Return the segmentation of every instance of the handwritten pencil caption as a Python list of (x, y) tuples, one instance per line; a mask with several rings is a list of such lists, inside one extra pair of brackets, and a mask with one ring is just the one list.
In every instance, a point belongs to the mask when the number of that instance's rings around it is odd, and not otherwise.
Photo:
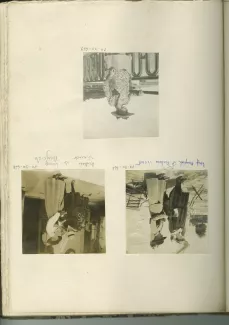
[(106, 48), (94, 47), (81, 47), (81, 51), (86, 52), (106, 52), (107, 50)]
[(177, 160), (179, 161), (171, 160), (158, 160), (154, 161), (146, 160), (140, 160), (136, 163), (132, 164), (120, 165), (114, 165), (112, 168), (113, 171), (116, 171), (124, 169), (125, 170), (138, 168), (140, 166), (149, 166), (147, 167), (159, 166), (162, 168), (169, 169), (184, 168), (188, 168), (192, 167), (197, 168), (205, 168), (205, 162), (202, 161), (198, 159), (194, 160), (190, 160), (187, 159), (183, 160)]
[(52, 154), (51, 150), (47, 150), (44, 156), (35, 156), (34, 158), (35, 162), (36, 163), (32, 164), (13, 165), (13, 169), (17, 170), (22, 169), (35, 169), (43, 167), (49, 167), (58, 168), (61, 166), (76, 167), (74, 166), (81, 167), (91, 168), (95, 167), (95, 163), (94, 159), (92, 155), (78, 155), (74, 156), (70, 159), (62, 160), (56, 155)]

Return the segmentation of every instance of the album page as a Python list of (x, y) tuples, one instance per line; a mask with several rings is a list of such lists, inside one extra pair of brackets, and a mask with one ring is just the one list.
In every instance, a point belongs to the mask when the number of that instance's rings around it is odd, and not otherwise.
[(70, 2), (36, 2), (12, 3), (8, 5), (8, 75), (9, 197), (10, 203), (7, 219), (7, 240), (4, 247), (5, 266), (3, 270), (4, 300), (4, 315), (16, 316), (163, 313), (218, 312), (225, 311), (224, 248), (223, 123), (223, 56), (222, 3), (213, 1), (199, 2), (176, 1), (129, 2), (113, 1)]

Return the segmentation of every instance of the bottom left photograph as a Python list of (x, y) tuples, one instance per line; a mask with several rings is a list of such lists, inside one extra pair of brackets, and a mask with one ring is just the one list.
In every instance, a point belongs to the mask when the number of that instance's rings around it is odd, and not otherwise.
[(104, 174), (104, 170), (84, 170), (30, 170), (22, 171), (21, 177), (22, 205), (22, 250), (23, 254), (83, 254), (106, 253), (106, 248), (105, 223), (106, 223), (105, 210), (105, 203)]

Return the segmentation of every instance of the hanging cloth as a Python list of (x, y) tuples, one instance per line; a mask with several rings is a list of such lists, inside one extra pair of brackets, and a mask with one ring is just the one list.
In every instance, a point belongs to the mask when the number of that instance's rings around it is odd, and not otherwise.
[(166, 187), (166, 183), (165, 180), (160, 180), (157, 178), (150, 178), (146, 180), (147, 189), (148, 193), (149, 205), (150, 213), (153, 214), (157, 214), (163, 211), (163, 200), (164, 192)]
[(63, 210), (64, 206), (64, 201), (65, 183), (63, 180), (57, 179), (53, 177), (52, 178), (48, 178), (45, 183), (45, 202), (46, 212), (49, 219), (51, 217), (59, 211)]

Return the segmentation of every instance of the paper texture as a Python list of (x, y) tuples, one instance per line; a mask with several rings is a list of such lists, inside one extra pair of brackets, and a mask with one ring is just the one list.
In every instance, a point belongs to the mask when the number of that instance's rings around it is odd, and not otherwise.
[[(223, 255), (224, 239), (222, 235), (224, 230), (223, 197), (223, 106), (222, 89), (223, 85), (222, 36), (222, 4), (214, 2), (119, 2), (17, 3), (9, 4), (8, 20), (9, 132), (10, 189), (9, 234), (8, 253), (10, 258), (9, 267), (9, 302), (5, 309), (6, 315), (20, 315), (81, 314), (219, 312), (224, 310), (224, 271)], [(209, 237), (208, 254), (126, 254), (125, 169), (121, 167), (133, 165), (135, 169), (154, 170), (161, 167), (160, 160), (175, 161), (182, 166), (181, 160), (204, 161), (202, 166), (182, 164), (184, 168), (208, 170), (208, 233)], [(105, 171), (106, 241), (106, 254), (49, 255), (22, 254), (22, 236), (21, 169), (36, 168), (61, 170), (88, 169), (101, 169)], [(159, 91), (157, 107), (149, 102), (128, 119), (118, 119), (110, 114), (115, 109), (107, 104), (107, 113), (103, 108), (100, 130), (95, 126), (101, 136), (84, 137), (85, 123), (84, 117), (85, 105), (83, 98), (84, 73), (83, 56), (87, 51), (114, 53), (159, 53)], [(156, 107), (158, 121), (151, 125), (158, 125), (158, 134), (136, 134), (143, 125), (136, 123), (138, 116), (144, 120), (144, 110), (150, 114), (150, 106)], [(133, 135), (118, 136), (112, 118), (117, 124), (117, 130), (125, 130), (124, 125), (133, 120)], [(93, 99), (93, 110), (101, 110), (100, 99)], [(89, 128), (99, 121), (92, 117)], [(111, 129), (113, 134), (109, 139), (106, 134)]]

